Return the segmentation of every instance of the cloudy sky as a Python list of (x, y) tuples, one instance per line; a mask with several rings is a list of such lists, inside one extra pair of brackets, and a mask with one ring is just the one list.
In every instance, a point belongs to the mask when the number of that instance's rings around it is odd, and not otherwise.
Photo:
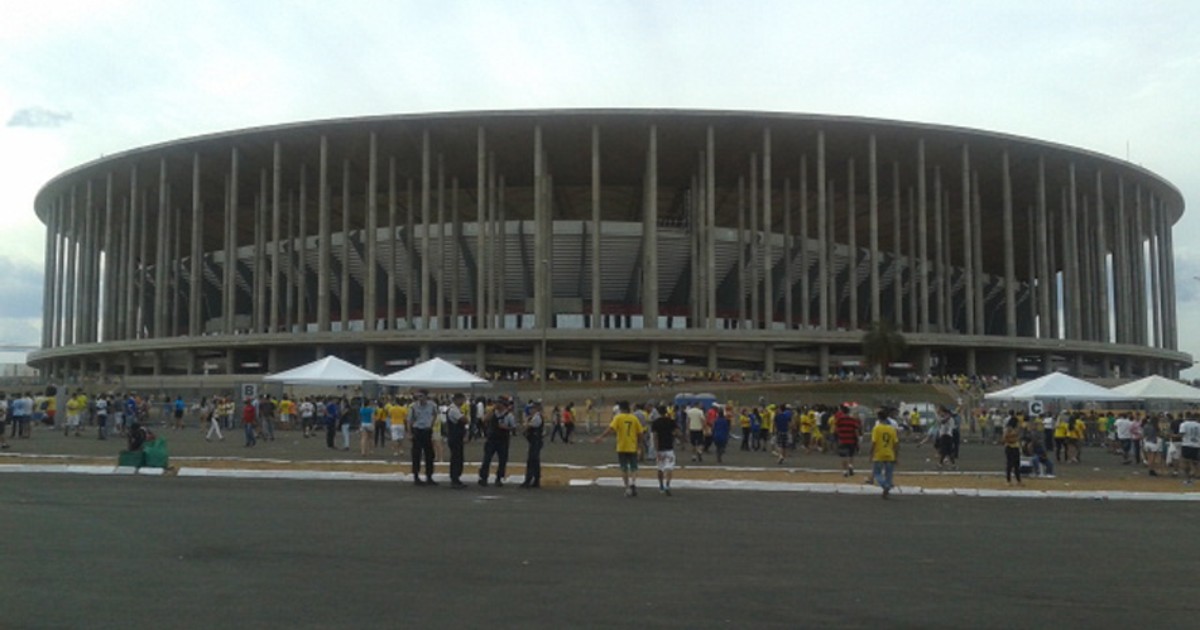
[(767, 110), (855, 115), (960, 125), (1036, 137), (1130, 159), (1175, 183), (1192, 207), (1175, 227), (1181, 346), (1200, 357), (1200, 321), (1188, 317), (1200, 296), (1200, 171), (1196, 169), (1200, 138), (1200, 2), (919, 1), (691, 1), (399, 1), (167, 0), (3, 0), (0, 5), (0, 228), (0, 345), (39, 344), (43, 230), (31, 207), (42, 183), (72, 165), (144, 144), (215, 131), (317, 118), (426, 111), (559, 107), (653, 107)]

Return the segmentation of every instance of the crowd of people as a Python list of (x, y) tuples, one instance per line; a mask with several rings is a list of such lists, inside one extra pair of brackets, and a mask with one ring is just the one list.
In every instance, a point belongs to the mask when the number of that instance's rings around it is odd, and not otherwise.
[[(761, 452), (781, 466), (796, 454), (831, 453), (840, 457), (843, 476), (852, 478), (860, 445), (870, 445), (872, 465), (891, 462), (865, 479), (888, 490), (900, 443), (933, 444), (939, 469), (956, 470), (964, 435), (1003, 447), (1007, 481), (1021, 485), (1023, 475), (1053, 476), (1057, 467), (1081, 463), (1085, 447), (1098, 447), (1122, 458), (1122, 464), (1144, 466), (1151, 477), (1182, 476), (1189, 486), (1200, 471), (1200, 423), (1194, 415), (1118, 411), (1074, 410), (1030, 416), (1019, 410), (985, 409), (961, 411), (939, 406), (933, 413), (887, 407), (868, 414), (861, 407), (760, 402), (743, 407), (733, 403), (620, 402), (612, 408), (612, 419), (596, 441), (614, 434), (627, 494), (636, 497), (636, 473), (639, 460), (656, 464), (660, 491), (668, 495), (678, 447), (696, 464), (710, 457), (723, 464), (732, 440), (742, 452)], [(241, 429), (246, 449), (275, 440), (277, 427), (300, 431), (304, 438), (324, 438), (326, 448), (350, 451), (357, 433), (357, 452), (365, 458), (382, 451), (403, 458), (407, 446), (415, 484), (436, 485), (432, 473), (435, 462), (449, 461), (451, 487), (463, 488), (463, 444), (476, 440), (484, 442), (483, 461), (478, 472), (478, 485), (502, 486), (507, 476), (510, 441), (519, 436), (528, 441), (524, 488), (541, 487), (540, 455), (546, 441), (573, 444), (580, 423), (589, 435), (599, 409), (590, 399), (578, 410), (573, 402), (544, 409), (539, 401), (519, 406), (509, 397), (467, 399), (463, 394), (435, 396), (423, 390), (410, 395), (362, 396), (305, 396), (207, 397), (189, 404), (180, 396), (143, 396), (135, 393), (86, 395), (81, 389), (59, 397), (56, 392), (0, 394), (0, 448), (10, 448), (9, 439), (29, 439), (33, 425), (43, 424), (72, 437), (92, 431), (101, 441), (115, 435), (144, 441), (148, 424), (181, 429), (198, 420), (207, 440), (225, 441), (226, 432)], [(987, 387), (994, 382), (964, 379), (960, 387)], [(65, 400), (65, 418), (58, 414), (59, 399)]]

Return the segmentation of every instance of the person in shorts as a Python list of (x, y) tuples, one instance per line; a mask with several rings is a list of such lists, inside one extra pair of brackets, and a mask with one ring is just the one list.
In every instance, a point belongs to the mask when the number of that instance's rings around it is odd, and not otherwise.
[(638, 454), (643, 434), (645, 430), (637, 417), (630, 412), (631, 407), (629, 401), (620, 401), (617, 406), (618, 412), (613, 418), (608, 428), (593, 440), (597, 444), (610, 434), (616, 434), (616, 449), (624, 483), (626, 497), (637, 497), (636, 483), (638, 464)]
[(860, 420), (849, 413), (849, 407), (843, 404), (835, 415), (834, 428), (836, 434), (838, 454), (842, 459), (843, 475), (849, 477), (854, 475), (853, 460), (857, 452), (862, 433), (862, 428)]
[(1195, 416), (1189, 415), (1180, 426), (1179, 433), (1181, 440), (1182, 461), (1185, 474), (1184, 485), (1192, 485), (1200, 469), (1200, 423)]
[(660, 492), (670, 497), (672, 473), (676, 464), (676, 456), (674, 450), (674, 444), (677, 439), (682, 437), (677, 424), (669, 414), (665, 405), (661, 405), (657, 407), (658, 416), (650, 425), (656, 451), (655, 459)]
[(702, 462), (702, 452), (704, 441), (704, 430), (706, 418), (704, 413), (697, 404), (693, 403), (687, 406), (685, 413), (687, 424), (689, 442), (693, 448), (693, 455), (692, 460), (698, 462)]

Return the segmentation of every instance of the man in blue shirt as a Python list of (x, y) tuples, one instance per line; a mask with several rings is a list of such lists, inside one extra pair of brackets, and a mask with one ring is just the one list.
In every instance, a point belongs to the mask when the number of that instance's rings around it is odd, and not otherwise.
[[(432, 476), (434, 464), (433, 428), (437, 413), (437, 405), (429, 398), (427, 390), (420, 390), (417, 395), (416, 400), (410, 407), (407, 419), (413, 442), (412, 450), (412, 472), (415, 485), (437, 485)], [(421, 481), (420, 474), (422, 459), (424, 459), (425, 480)]]

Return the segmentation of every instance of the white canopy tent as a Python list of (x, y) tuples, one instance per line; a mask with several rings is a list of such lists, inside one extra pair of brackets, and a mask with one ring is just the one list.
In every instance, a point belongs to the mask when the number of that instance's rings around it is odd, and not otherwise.
[(331, 355), (310, 363), (279, 373), (265, 376), (262, 381), (270, 383), (281, 383), (286, 385), (331, 386), (362, 385), (367, 382), (373, 382), (379, 379), (379, 375), (354, 365), (337, 357)]
[(380, 384), (412, 388), (468, 390), (490, 387), (491, 383), (441, 358), (434, 358), (427, 361), (376, 379)]
[(1195, 388), (1176, 381), (1156, 375), (1152, 375), (1114, 388), (1111, 390), (1123, 395), (1130, 399), (1154, 401), (1200, 402), (1200, 389)]
[(1016, 386), (984, 395), (985, 400), (992, 401), (1060, 400), (1065, 401), (1104, 401), (1131, 400), (1130, 396), (1101, 387), (1062, 373), (1055, 372)]

